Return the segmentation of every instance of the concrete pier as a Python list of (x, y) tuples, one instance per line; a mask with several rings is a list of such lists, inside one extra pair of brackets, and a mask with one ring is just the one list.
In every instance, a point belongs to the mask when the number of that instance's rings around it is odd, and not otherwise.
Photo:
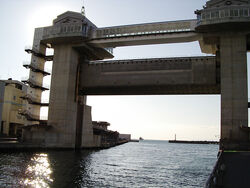
[(47, 147), (57, 147), (74, 148), (75, 146), (77, 112), (78, 106), (75, 93), (76, 87), (76, 80), (78, 61), (79, 57), (77, 52), (73, 49), (71, 44), (55, 45), (54, 48), (54, 54), (53, 69), (51, 81), (50, 101), (49, 108), (48, 124), (53, 126), (53, 129), (51, 133), (47, 135), (46, 142)]
[[(235, 150), (240, 147), (240, 143), (244, 142), (245, 143), (249, 141), (249, 133), (240, 127), (248, 127), (248, 102), (247, 79), (247, 55), (246, 57), (247, 50), (246, 35), (239, 33), (229, 33), (227, 34), (223, 34), (220, 38), (221, 79), (221, 143), (221, 149)], [(241, 149), (247, 149), (246, 147)]]

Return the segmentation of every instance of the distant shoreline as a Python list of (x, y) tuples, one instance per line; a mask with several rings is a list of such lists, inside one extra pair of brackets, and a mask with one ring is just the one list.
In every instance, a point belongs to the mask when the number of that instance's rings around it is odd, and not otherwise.
[(192, 144), (219, 144), (219, 142), (217, 141), (192, 141), (178, 140), (169, 140), (169, 143), (177, 143)]

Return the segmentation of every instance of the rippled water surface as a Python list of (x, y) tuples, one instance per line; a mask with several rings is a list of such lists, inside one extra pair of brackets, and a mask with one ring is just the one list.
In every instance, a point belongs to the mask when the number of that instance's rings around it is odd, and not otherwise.
[(0, 153), (0, 187), (57, 187), (61, 188), (80, 187), (174, 187), (180, 188), (198, 187), (204, 187), (206, 181), (215, 163), (218, 150), (218, 145), (175, 144), (171, 144), (166, 141), (143, 141), (138, 143), (129, 143), (105, 150), (76, 152), (72, 151), (27, 152), (17, 153)]

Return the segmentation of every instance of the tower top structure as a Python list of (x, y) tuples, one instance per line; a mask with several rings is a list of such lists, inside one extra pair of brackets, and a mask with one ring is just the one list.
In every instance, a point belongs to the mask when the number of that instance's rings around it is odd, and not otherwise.
[(239, 30), (249, 30), (250, 16), (250, 0), (209, 0), (203, 8), (203, 9), (195, 11), (197, 15), (198, 21), (198, 25), (195, 30), (202, 31), (207, 31), (212, 32), (210, 31)]

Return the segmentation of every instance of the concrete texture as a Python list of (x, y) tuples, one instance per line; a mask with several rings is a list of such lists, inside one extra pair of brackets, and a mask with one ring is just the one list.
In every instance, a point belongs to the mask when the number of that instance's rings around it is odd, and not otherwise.
[(82, 134), (82, 142), (81, 147), (86, 148), (96, 147), (100, 146), (98, 144), (94, 142), (93, 127), (92, 122), (91, 107), (86, 105), (84, 105), (83, 125)]
[(250, 176), (249, 172), (250, 164), (249, 162), (250, 154), (249, 152), (221, 152), (215, 167), (208, 181), (207, 180), (206, 188), (219, 188), (223, 187), (228, 188), (248, 188), (250, 184)]
[[(50, 130), (45, 132), (45, 143), (47, 147), (57, 147), (72, 148), (85, 146), (90, 148), (91, 142), (95, 145), (100, 144), (100, 137), (94, 136), (91, 127), (91, 108), (79, 100), (79, 95), (85, 95), (138, 94), (221, 94), (221, 149), (242, 149), (237, 143), (248, 143), (248, 132), (244, 132), (240, 127), (248, 128), (246, 51), (249, 44), (249, 27), (245, 27), (245, 22), (249, 24), (250, 16), (249, 11), (245, 15), (241, 10), (249, 10), (249, 1), (237, 2), (237, 13), (222, 16), (225, 11), (231, 9), (227, 1), (212, 0), (201, 10), (196, 10), (198, 20), (188, 20), (169, 22), (141, 24), (125, 26), (119, 26), (104, 28), (98, 28), (80, 13), (68, 12), (61, 14), (54, 21), (52, 26), (38, 29), (34, 42), (35, 46), (44, 50), (42, 45), (50, 43), (54, 50), (54, 60), (52, 74), (48, 124), (52, 126)], [(171, 58), (91, 62), (89, 60), (101, 60), (113, 56), (103, 47), (110, 47), (153, 44), (185, 42), (199, 41), (203, 52), (214, 54), (217, 57)], [(228, 16), (237, 23), (227, 23), (224, 29), (225, 19), (228, 20)], [(42, 77), (36, 74), (37, 81), (41, 81)], [(232, 142), (235, 144), (222, 145), (227, 142)], [(242, 28), (247, 32), (243, 33)], [(243, 24), (237, 22), (244, 22)]]
[(216, 54), (218, 63), (220, 64), (221, 94), (221, 132), (220, 149), (225, 150), (249, 150), (249, 146), (248, 109), (247, 73), (247, 52), (249, 45), (249, 36), (250, 28), (249, 30), (250, 15), (249, 11), (250, 7), (250, 1), (237, 1), (235, 0), (229, 1), (209, 0), (203, 8), (203, 9), (195, 11), (198, 19), (198, 24), (196, 28), (197, 32), (202, 34), (201, 44), (203, 52), (210, 52)]
[[(40, 43), (43, 35), (43, 28), (36, 28), (35, 30), (32, 49), (33, 50), (38, 53), (44, 54), (45, 56), (46, 52), (46, 46)], [(30, 70), (29, 76), (29, 80), (33, 81), (36, 84), (40, 86), (44, 85), (43, 84), (43, 79), (44, 75), (41, 73)], [(36, 55), (32, 54), (31, 57), (31, 64), (35, 65), (37, 67), (41, 70), (44, 70), (45, 60), (44, 58), (38, 57)], [(27, 95), (28, 94), (37, 101), (40, 102), (41, 102), (42, 91), (41, 89), (37, 89), (30, 87), (28, 89)], [(27, 110), (34, 116), (39, 118), (40, 116), (40, 107), (42, 106), (36, 105), (28, 104)], [(30, 122), (27, 124), (31, 124), (35, 122)]]
[(224, 34), (220, 39), (221, 78), (221, 139), (224, 140), (247, 142), (249, 139), (248, 132), (244, 132), (239, 126), (248, 127), (248, 102), (247, 79), (247, 67), (246, 44), (246, 36), (240, 33), (236, 34)]
[(195, 27), (197, 23), (197, 20), (183, 20), (181, 21), (173, 21), (163, 22), (149, 23), (130, 25), (99, 28), (94, 31), (88, 44), (95, 46), (104, 48), (108, 47), (131, 46), (137, 45), (158, 44), (170, 43), (189, 42), (195, 41), (201, 38), (199, 34), (195, 32)]
[(50, 141), (46, 143), (48, 145), (52, 147), (65, 147), (74, 148), (75, 146), (76, 127), (77, 109), (77, 104), (75, 92), (76, 90), (76, 80), (78, 61), (78, 55), (76, 51), (69, 45), (58, 45), (54, 46), (54, 57), (51, 82), (50, 100), (49, 109), (48, 124), (53, 126), (53, 135), (46, 135), (49, 137), (56, 137), (52, 139), (54, 140), (49, 139)]
[(150, 59), (139, 59), (125, 60), (109, 61), (85, 63), (81, 64), (80, 84), (79, 88), (81, 94), (89, 95), (116, 94), (195, 94), (220, 94), (219, 72), (220, 67), (217, 66), (215, 57), (191, 57), (189, 58), (172, 58)]

